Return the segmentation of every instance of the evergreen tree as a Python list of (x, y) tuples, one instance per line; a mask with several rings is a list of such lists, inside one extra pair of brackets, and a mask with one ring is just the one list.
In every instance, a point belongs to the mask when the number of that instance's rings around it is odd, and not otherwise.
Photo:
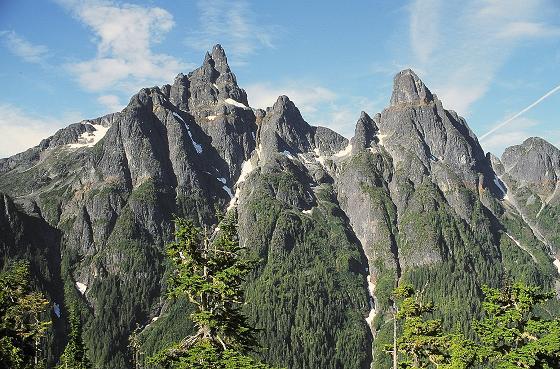
[(176, 241), (168, 245), (168, 254), (175, 268), (174, 272), (170, 280), (170, 296), (177, 298), (186, 298), (196, 307), (196, 311), (190, 315), (197, 329), (196, 333), (156, 355), (152, 360), (166, 368), (185, 368), (216, 369), (251, 368), (264, 369), (269, 367), (253, 359), (248, 354), (258, 346), (255, 336), (256, 330), (249, 325), (240, 308), (244, 298), (242, 284), (246, 276), (253, 270), (255, 262), (241, 257), (242, 248), (238, 241), (234, 215), (229, 214), (220, 224), (213, 238), (185, 219), (175, 219)]
[(395, 338), (394, 346), (387, 349), (393, 356), (393, 366), (400, 368), (430, 368), (453, 369), (464, 369), (469, 368), (476, 358), (476, 346), (471, 342), (467, 340), (460, 334), (447, 334), (443, 332), (441, 320), (435, 319), (426, 319), (425, 316), (431, 314), (434, 310), (433, 303), (425, 303), (421, 301), (421, 296), (415, 292), (411, 285), (405, 284), (396, 288), (393, 293), (395, 309), (395, 323), (400, 322), (401, 330), (401, 335), (397, 339), (397, 324), (395, 324)]
[(19, 262), (14, 264), (6, 270), (0, 273), (0, 369), (16, 369), (39, 368), (43, 366), (42, 354), (39, 350), (40, 343), (50, 325), (50, 321), (42, 320), (41, 316), (49, 309), (49, 302), (39, 292), (31, 292), (29, 266), (27, 262)]
[(87, 369), (91, 368), (91, 364), (87, 356), (86, 350), (82, 338), (82, 328), (79, 315), (74, 307), (70, 311), (70, 333), (68, 342), (62, 355), (59, 360), (59, 364), (56, 369)]
[(500, 290), (487, 287), (483, 287), (485, 298), (483, 306), (487, 316), (483, 319), (474, 323), (474, 328), (480, 338), (481, 346), (480, 351), (482, 356), (487, 363), (501, 369), (526, 368), (540, 368), (545, 369), (560, 368), (560, 319), (546, 320), (534, 314), (534, 307), (554, 297), (554, 293), (546, 293), (541, 291), (539, 287), (526, 286), (521, 283), (517, 283), (512, 286), (507, 286)]

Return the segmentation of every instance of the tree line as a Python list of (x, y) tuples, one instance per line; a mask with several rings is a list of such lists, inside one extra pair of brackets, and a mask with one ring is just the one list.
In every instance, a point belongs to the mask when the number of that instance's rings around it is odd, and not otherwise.
[(429, 318), (435, 308), (433, 304), (422, 301), (422, 293), (415, 291), (411, 285), (405, 284), (396, 288), (393, 293), (393, 316), (394, 322), (393, 345), (386, 347), (386, 352), (392, 356), (393, 369), (416, 368), (458, 369), (483, 368), (512, 369), (516, 368), (547, 369), (560, 368), (560, 318), (546, 319), (536, 312), (539, 305), (555, 297), (555, 292), (544, 292), (538, 287), (517, 283), (498, 289), (482, 286), (485, 298), (483, 304), (483, 318), (474, 321), (473, 328), (477, 339), (470, 339), (458, 332), (444, 332), (441, 320)]
[[(186, 314), (195, 323), (195, 332), (140, 363), (141, 348), (140, 329), (132, 333), (130, 340), (132, 363), (138, 369), (146, 362), (149, 367), (171, 369), (273, 369), (255, 358), (253, 354), (261, 348), (256, 338), (257, 330), (249, 324), (241, 309), (244, 299), (243, 283), (248, 275), (255, 267), (257, 261), (245, 257), (238, 240), (235, 215), (229, 213), (211, 233), (194, 225), (191, 221), (179, 218), (175, 220), (175, 240), (166, 247), (172, 270), (169, 280), (168, 298), (188, 300), (195, 310)], [(393, 343), (384, 350), (391, 356), (393, 369), (416, 368), (458, 369), (479, 368), (493, 368), (502, 369), (525, 368), (545, 369), (560, 368), (560, 318), (546, 319), (536, 312), (540, 305), (556, 295), (552, 292), (544, 292), (538, 287), (518, 283), (499, 289), (484, 287), (483, 317), (472, 324), (476, 337), (466, 337), (460, 332), (445, 332), (441, 320), (431, 318), (436, 308), (432, 303), (423, 301), (422, 294), (406, 283), (398, 287), (392, 293), (393, 319)], [(31, 289), (29, 267), (26, 262), (16, 262), (0, 274), (0, 369), (37, 369), (46, 367), (40, 345), (50, 325), (48, 314), (50, 303), (43, 295)], [(92, 368), (82, 337), (82, 327), (78, 311), (71, 306), (68, 310), (69, 331), (67, 343), (56, 369), (88, 369)]]

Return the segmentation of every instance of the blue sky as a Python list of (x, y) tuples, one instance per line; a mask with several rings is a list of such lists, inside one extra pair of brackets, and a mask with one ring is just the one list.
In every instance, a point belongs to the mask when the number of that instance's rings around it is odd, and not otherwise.
[[(58, 0), (54, 1), (0, 0), (0, 83), (4, 90), (0, 97), (0, 157), (24, 150), (68, 124), (121, 109), (140, 88), (172, 82), (177, 73), (190, 71), (202, 62), (205, 51), (217, 42), (223, 45), (240, 85), (247, 90), (251, 107), (270, 106), (279, 94), (287, 94), (298, 106), (309, 123), (328, 126), (350, 138), (361, 109), (374, 114), (387, 106), (390, 97), (393, 75), (407, 67), (413, 68), (431, 90), (439, 96), (445, 106), (464, 116), (477, 135), (481, 136), (528, 106), (560, 84), (560, 3), (556, 0), (489, 0), (315, 1), (228, 1), (222, 0), (174, 1)], [(517, 143), (530, 136), (541, 136), (558, 146), (560, 142), (560, 96), (559, 92), (551, 95), (514, 120), (484, 138), (481, 142), (486, 150), (500, 154), (505, 147)]]

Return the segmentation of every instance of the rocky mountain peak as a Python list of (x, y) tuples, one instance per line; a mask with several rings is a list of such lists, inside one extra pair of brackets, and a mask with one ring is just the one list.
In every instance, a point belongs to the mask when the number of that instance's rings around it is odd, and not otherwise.
[(228, 64), (227, 58), (224, 49), (218, 44), (213, 47), (212, 52), (207, 52), (201, 66), (186, 76), (182, 74), (178, 75), (170, 89), (169, 96), (171, 102), (182, 110), (198, 113), (203, 116), (208, 115), (208, 110), (212, 110), (215, 105), (228, 99), (231, 99), (248, 107), (246, 92), (238, 86), (237, 81)]
[(366, 112), (362, 111), (356, 125), (354, 137), (352, 139), (352, 150), (357, 151), (362, 150), (366, 148), (370, 145), (378, 131), (376, 123)]
[(218, 44), (213, 47), (211, 55), (211, 58), (214, 63), (214, 67), (218, 72), (223, 73), (229, 73), (230, 69), (228, 64), (226, 55), (224, 50), (220, 44)]
[(433, 101), (434, 99), (433, 95), (416, 74), (410, 69), (405, 69), (397, 74), (394, 78), (393, 90), (391, 100), (391, 107), (400, 104), (409, 104), (428, 103)]
[(533, 185), (539, 187), (538, 192), (542, 192), (542, 194), (548, 194), (555, 191), (557, 183), (560, 178), (560, 150), (542, 138), (536, 137), (532, 137), (525, 140), (522, 144), (509, 147), (504, 151), (501, 160), (504, 166), (505, 172), (517, 180), (519, 185)]

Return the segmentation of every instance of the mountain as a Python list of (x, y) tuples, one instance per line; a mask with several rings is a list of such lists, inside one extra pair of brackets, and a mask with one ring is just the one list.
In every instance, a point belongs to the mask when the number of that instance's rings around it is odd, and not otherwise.
[[(240, 243), (261, 262), (247, 284), (245, 311), (254, 325), (262, 330), (259, 338), (265, 349), (256, 353), (269, 363), (294, 368), (386, 368), (389, 357), (382, 352), (391, 335), (390, 294), (397, 281), (409, 281), (436, 305), (446, 328), (459, 328), (470, 334), (470, 321), (481, 313), (481, 285), (499, 286), (513, 279), (559, 290), (558, 185), (560, 158), (558, 149), (538, 137), (507, 149), (501, 159), (485, 153), (464, 119), (446, 108), (411, 69), (396, 74), (389, 107), (372, 116), (362, 111), (351, 141), (327, 128), (310, 126), (292, 101), (284, 95), (265, 111), (250, 108), (250, 101), (230, 69), (224, 50), (218, 44), (205, 58), (201, 67), (186, 75), (178, 75), (172, 85), (141, 89), (122, 111), (68, 126), (29, 150), (0, 161), (0, 189), (2, 193), (0, 265), (23, 258), (31, 261), (36, 284), (56, 306), (51, 315), (56, 327), (47, 344), (49, 360), (54, 363), (67, 337), (68, 304), (78, 304), (84, 323), (84, 340), (96, 368), (131, 368), (128, 336), (139, 326), (145, 356), (192, 331), (186, 302), (168, 300), (164, 292), (168, 269), (164, 245), (173, 239), (173, 216), (187, 217), (209, 230), (217, 223), (215, 209), (238, 212)], [(560, 313), (560, 304), (555, 300), (546, 307), (550, 313)]]

